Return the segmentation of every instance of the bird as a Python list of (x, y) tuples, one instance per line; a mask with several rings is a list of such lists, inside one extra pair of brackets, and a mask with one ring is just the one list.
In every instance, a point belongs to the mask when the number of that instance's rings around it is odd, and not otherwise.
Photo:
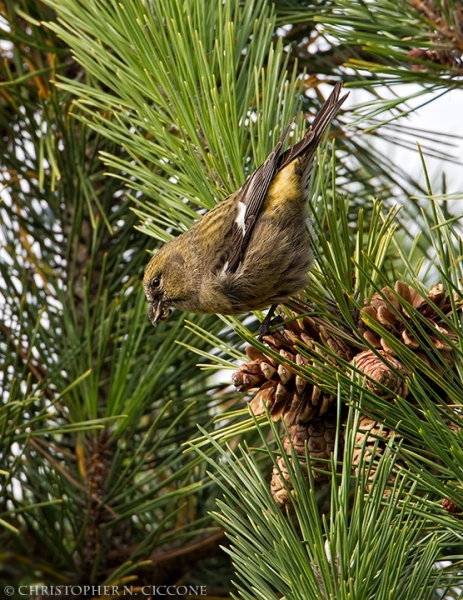
[(313, 258), (314, 235), (311, 228), (308, 203), (309, 187), (313, 163), (317, 148), (330, 124), (348, 95), (340, 96), (343, 82), (338, 82), (301, 140), (283, 152), (282, 148), (292, 124), (288, 125), (264, 163), (252, 173), (241, 187), (206, 213), (189, 229), (167, 243), (152, 256), (145, 270), (143, 284), (148, 303), (148, 316), (153, 325), (168, 318), (171, 307), (198, 314), (215, 314), (235, 315), (271, 307), (261, 329), (261, 334), (268, 330), (270, 318), (278, 304), (289, 304), (290, 298), (306, 287)]

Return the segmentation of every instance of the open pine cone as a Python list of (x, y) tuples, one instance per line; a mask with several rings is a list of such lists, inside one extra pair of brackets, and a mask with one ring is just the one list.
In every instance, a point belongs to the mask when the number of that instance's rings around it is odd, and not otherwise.
[[(313, 351), (320, 352), (320, 348), (315, 345), (323, 342), (337, 355), (350, 362), (359, 349), (345, 342), (340, 335), (333, 333), (334, 327), (330, 328), (329, 323), (305, 317), (286, 324), (282, 333), (276, 332), (263, 338), (269, 347), (294, 364), (280, 364), (270, 356), (266, 356), (250, 345), (245, 350), (251, 361), (241, 365), (238, 372), (234, 373), (232, 380), (238, 391), (258, 391), (250, 403), (251, 408), (256, 416), (265, 413), (265, 406), (274, 420), (283, 419), (289, 427), (299, 423), (305, 423), (317, 416), (322, 416), (328, 409), (335, 397), (323, 392), (315, 383), (309, 383), (298, 374), (298, 366), (306, 366), (311, 361), (298, 352), (297, 341), (302, 342)], [(332, 361), (332, 357), (325, 353), (325, 357)]]
[[(384, 449), (394, 432), (390, 429), (382, 425), (377, 421), (365, 415), (360, 416), (359, 425), (355, 441), (356, 443), (352, 458), (352, 464), (356, 472), (362, 463), (364, 469), (367, 469), (368, 480), (372, 481), (376, 473), (376, 469), (375, 460), (378, 460)], [(393, 483), (393, 475), (389, 481)]]
[[(453, 307), (461, 311), (463, 303), (459, 296), (449, 297), (441, 284), (433, 287), (425, 298), (405, 283), (397, 281), (393, 289), (384, 287), (381, 293), (375, 293), (361, 311), (357, 331), (342, 330), (320, 317), (305, 317), (286, 323), (282, 329), (263, 338), (270, 350), (262, 352), (249, 345), (245, 350), (250, 361), (240, 366), (233, 376), (233, 382), (238, 391), (256, 393), (250, 400), (250, 407), (256, 416), (268, 410), (273, 420), (284, 420), (289, 434), (284, 437), (284, 446), (289, 455), (291, 444), (298, 455), (303, 455), (306, 442), (312, 461), (314, 483), (319, 490), (330, 480), (330, 463), (316, 462), (319, 457), (328, 459), (333, 449), (336, 429), (336, 407), (332, 405), (337, 398), (319, 388), (316, 381), (307, 381), (300, 369), (306, 366), (315, 367), (317, 361), (302, 354), (300, 349), (305, 345), (311, 353), (323, 357), (324, 361), (342, 368), (349, 361), (360, 375), (365, 374), (365, 387), (388, 401), (398, 396), (406, 398), (409, 392), (407, 382), (410, 375), (386, 340), (371, 328), (372, 321), (378, 322), (429, 366), (436, 349), (444, 361), (437, 360), (431, 366), (436, 370), (453, 366), (450, 341), (457, 339), (456, 331), (445, 321), (451, 321)], [(368, 417), (362, 415), (357, 443), (366, 445), (363, 456), (370, 462), (369, 476), (375, 476), (374, 455), (383, 451), (387, 441), (394, 433)], [(271, 492), (281, 508), (291, 508), (291, 497), (283, 482), (289, 483), (289, 475), (282, 457), (278, 461), (279, 470), (274, 468), (271, 481)], [(357, 340), (363, 338), (375, 350), (365, 350)], [(354, 469), (362, 457), (360, 449), (353, 458)], [(402, 307), (396, 296), (403, 298), (412, 308)], [(280, 360), (274, 358), (275, 353), (280, 355)], [(419, 320), (412, 310), (419, 312)]]
[(442, 4), (434, 0), (410, 0), (428, 28), (428, 36), (433, 45), (431, 48), (414, 48), (408, 52), (408, 56), (413, 59), (417, 59), (421, 62), (412, 66), (412, 70), (422, 70), (433, 66), (425, 63), (432, 63), (449, 67), (460, 73), (463, 71), (462, 33), (463, 27), (463, 7), (460, 2), (453, 5), (452, 10), (444, 9)]
[[(370, 327), (372, 320), (379, 323), (430, 366), (430, 361), (424, 344), (433, 345), (432, 351), (437, 349), (445, 362), (453, 364), (450, 341), (456, 339), (456, 334), (442, 316), (450, 320), (452, 308), (452, 303), (441, 284), (435, 285), (425, 298), (403, 282), (397, 281), (393, 289), (385, 287), (381, 293), (375, 293), (362, 310), (357, 331), (351, 336), (320, 317), (305, 317), (286, 323), (283, 330), (263, 337), (269, 348), (280, 355), (284, 364), (250, 346), (245, 349), (250, 361), (240, 366), (239, 371), (233, 375), (233, 383), (239, 391), (257, 392), (249, 404), (255, 415), (261, 415), (267, 409), (274, 420), (283, 419), (287, 426), (304, 423), (325, 413), (335, 398), (301, 376), (300, 368), (315, 363), (299, 352), (301, 343), (313, 352), (320, 354), (328, 361), (336, 362), (336, 356), (346, 361), (354, 361), (356, 368), (367, 375), (367, 387), (385, 397), (401, 396), (406, 397), (408, 391), (405, 381), (407, 374), (406, 369), (400, 364), (388, 342)], [(398, 301), (397, 296), (401, 297), (422, 316), (418, 327), (416, 321)], [(354, 340), (359, 333), (377, 352), (362, 349)], [(462, 308), (462, 299), (454, 296), (453, 305)], [(420, 329), (426, 333), (428, 339), (424, 341)], [(329, 348), (333, 354), (323, 350), (323, 346)]]
[[(368, 318), (373, 319), (382, 325), (391, 333), (417, 354), (421, 359), (429, 365), (430, 363), (422, 345), (418, 339), (419, 335), (415, 324), (404, 308), (398, 302), (396, 295), (400, 296), (423, 316), (422, 326), (425, 330), (431, 342), (440, 352), (442, 356), (448, 363), (452, 364), (451, 346), (440, 334), (446, 336), (451, 340), (456, 339), (456, 334), (442, 319), (430, 303), (431, 302), (447, 317), (451, 317), (452, 305), (449, 297), (441, 284), (436, 285), (429, 291), (427, 299), (417, 293), (414, 289), (402, 282), (396, 281), (394, 288), (395, 293), (389, 288), (382, 288), (382, 295), (377, 293), (373, 294), (371, 301), (364, 307), (359, 329), (364, 338), (375, 348), (381, 349), (391, 355), (395, 353), (385, 339), (368, 327)], [(455, 297), (455, 303), (461, 309), (461, 298)], [(416, 336), (412, 333), (417, 330)]]

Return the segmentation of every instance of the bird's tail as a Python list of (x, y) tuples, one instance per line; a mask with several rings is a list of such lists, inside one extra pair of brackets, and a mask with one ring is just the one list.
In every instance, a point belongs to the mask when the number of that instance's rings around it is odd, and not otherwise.
[(332, 92), (318, 113), (302, 140), (290, 148), (280, 156), (278, 171), (282, 170), (283, 168), (297, 158), (299, 158), (303, 181), (301, 182), (305, 190), (309, 184), (313, 161), (317, 148), (334, 117), (349, 94), (348, 93), (339, 98), (342, 87), (342, 82), (337, 82)]

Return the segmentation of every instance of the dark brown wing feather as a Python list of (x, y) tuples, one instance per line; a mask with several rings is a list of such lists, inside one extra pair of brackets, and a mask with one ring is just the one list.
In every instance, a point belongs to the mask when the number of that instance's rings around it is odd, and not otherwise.
[(301, 183), (304, 190), (309, 184), (313, 161), (317, 149), (331, 122), (339, 110), (341, 106), (349, 94), (339, 97), (342, 87), (342, 82), (337, 82), (332, 92), (318, 113), (302, 140), (288, 149), (285, 153), (280, 156), (280, 162), (278, 166), (278, 172), (284, 168), (296, 158), (300, 157), (300, 168), (303, 180)]
[[(310, 176), (311, 166), (317, 148), (332, 120), (347, 96), (347, 94), (339, 99), (342, 83), (338, 82), (327, 100), (317, 115), (303, 139), (281, 155), (281, 149), (292, 123), (286, 128), (274, 149), (263, 164), (250, 176), (242, 187), (239, 199), (246, 207), (244, 219), (245, 227), (245, 235), (237, 223), (233, 231), (226, 273), (234, 273), (237, 269), (245, 252), (257, 218), (261, 209), (271, 183), (276, 174), (296, 158), (301, 157), (303, 161), (301, 167), (304, 174), (304, 187)], [(223, 267), (223, 263), (218, 266), (218, 270)]]
[(304, 137), (301, 141), (291, 147), (284, 153), (280, 157), (280, 162), (277, 170), (281, 170), (296, 158), (305, 152), (310, 144), (313, 148), (312, 156), (314, 156), (316, 149), (320, 143), (329, 125), (348, 95), (347, 93), (339, 100), (339, 95), (342, 88), (342, 82), (337, 82), (328, 98), (314, 119)]
[(244, 236), (242, 229), (237, 226), (234, 233), (234, 238), (231, 245), (232, 253), (229, 258), (227, 272), (231, 273), (235, 272), (240, 262), (248, 243), (256, 218), (259, 213), (271, 182), (278, 170), (281, 148), (288, 133), (291, 126), (291, 123), (284, 131), (277, 144), (266, 160), (246, 181), (241, 190), (240, 197), (240, 201), (246, 205), (246, 210), (244, 220), (246, 230)]

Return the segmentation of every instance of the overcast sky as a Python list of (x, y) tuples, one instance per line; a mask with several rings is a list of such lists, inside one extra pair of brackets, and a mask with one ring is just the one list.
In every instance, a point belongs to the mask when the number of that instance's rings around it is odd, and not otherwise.
[[(426, 156), (427, 167), (432, 180), (434, 193), (439, 194), (441, 190), (441, 184), (442, 172), (446, 173), (448, 193), (460, 193), (463, 197), (463, 89), (456, 89), (418, 109), (410, 115), (396, 122), (408, 127), (435, 132), (442, 142), (449, 142), (454, 145), (450, 147), (437, 144), (436, 146), (452, 155), (458, 164)], [(401, 166), (412, 177), (424, 183), (423, 170), (415, 142), (418, 141), (423, 145), (430, 142), (423, 142), (412, 133), (408, 133), (406, 137), (414, 146), (414, 150), (408, 150), (387, 142), (383, 143), (378, 140), (378, 149), (388, 152), (392, 160)], [(345, 105), (348, 110), (353, 108), (360, 103), (371, 99), (371, 95), (361, 89), (353, 89)], [(405, 97), (414, 91), (419, 86), (404, 85), (393, 88), (396, 94)], [(414, 100), (409, 105), (417, 105), (426, 100), (430, 100), (433, 95), (430, 94)]]

